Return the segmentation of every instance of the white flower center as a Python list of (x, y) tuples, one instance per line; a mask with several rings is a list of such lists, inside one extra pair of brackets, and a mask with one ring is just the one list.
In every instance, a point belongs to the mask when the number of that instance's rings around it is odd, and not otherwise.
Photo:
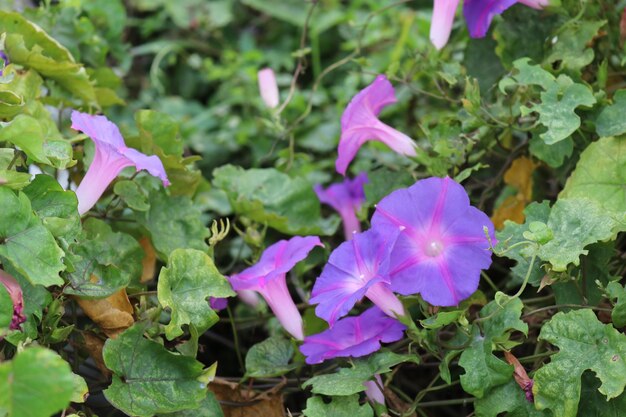
[(440, 255), (443, 251), (443, 245), (440, 241), (436, 240), (432, 240), (426, 244), (424, 248), (424, 251), (427, 256), (432, 257), (436, 257)]

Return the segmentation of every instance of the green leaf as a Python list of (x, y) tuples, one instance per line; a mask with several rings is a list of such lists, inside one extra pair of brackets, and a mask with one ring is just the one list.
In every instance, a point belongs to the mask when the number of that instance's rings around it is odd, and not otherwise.
[(594, 57), (594, 52), (592, 48), (589, 48), (589, 44), (597, 34), (599, 29), (606, 24), (606, 21), (592, 21), (580, 19), (582, 20), (572, 21), (563, 26), (556, 37), (554, 39), (550, 55), (545, 59), (545, 63), (559, 70), (579, 71), (593, 61)]
[(95, 91), (83, 66), (75, 62), (70, 52), (38, 26), (22, 17), (20, 13), (0, 11), (0, 32), (6, 32), (5, 49), (12, 62), (35, 70), (45, 77), (55, 80), (60, 85), (76, 96), (90, 103), (96, 103)]
[(75, 270), (66, 274), (69, 285), (64, 288), (64, 293), (77, 295), (88, 298), (102, 298), (107, 297), (127, 286), (134, 281), (138, 281), (142, 272), (142, 260), (144, 256), (144, 251), (136, 240), (130, 235), (120, 232), (114, 232), (110, 226), (103, 221), (93, 218), (88, 218), (83, 225), (83, 231), (77, 242), (70, 247), (71, 261)]
[(258, 378), (282, 376), (297, 366), (289, 363), (294, 354), (293, 344), (290, 341), (280, 336), (272, 336), (264, 341), (256, 344), (250, 348), (245, 359), (246, 376)]
[(189, 248), (204, 251), (208, 251), (206, 240), (210, 235), (209, 229), (203, 224), (200, 210), (195, 207), (191, 199), (185, 196), (169, 197), (163, 189), (151, 193), (149, 203), (151, 208), (139, 219), (150, 233), (152, 243), (160, 259), (166, 260), (175, 249), (182, 248)]
[(77, 378), (81, 378), (72, 373), (69, 364), (53, 351), (40, 347), (30, 347), (20, 352), (11, 360), (0, 364), (0, 415), (11, 417), (48, 417), (62, 410), (68, 406), (75, 390)]
[(183, 142), (179, 135), (179, 125), (173, 117), (167, 114), (151, 110), (139, 110), (135, 115), (135, 120), (139, 129), (141, 140), (147, 140), (153, 144), (159, 146), (166, 155), (181, 155), (183, 152)]
[(303, 389), (310, 385), (313, 393), (327, 395), (337, 395), (342, 396), (355, 394), (364, 391), (366, 388), (363, 383), (374, 378), (374, 374), (379, 374), (390, 372), (392, 367), (400, 363), (409, 362), (418, 363), (420, 359), (416, 356), (408, 355), (401, 355), (391, 352), (386, 351), (377, 353), (366, 358), (354, 361), (354, 366), (347, 368), (341, 368), (337, 373), (320, 375), (312, 377), (303, 384)]
[(604, 210), (593, 201), (581, 198), (569, 199), (560, 198), (553, 206), (547, 224), (548, 228), (552, 230), (553, 239), (540, 246), (537, 254), (542, 260), (550, 262), (554, 271), (565, 271), (568, 264), (580, 265), (580, 256), (588, 253), (585, 247), (593, 243), (611, 238), (614, 234), (613, 230), (616, 226), (616, 221), (606, 214)]
[(303, 412), (306, 417), (373, 417), (374, 413), (370, 405), (367, 403), (359, 405), (359, 395), (350, 395), (352, 396), (333, 397), (331, 402), (327, 403), (320, 397), (315, 396), (308, 399), (307, 401), (306, 408)]
[(615, 327), (620, 328), (626, 326), (626, 288), (617, 282), (610, 282), (606, 288), (608, 294), (611, 299), (617, 299), (613, 309), (611, 313), (612, 320)]
[[(530, 259), (525, 250), (528, 246), (520, 245), (510, 250), (507, 249), (518, 243), (526, 240), (523, 235), (528, 231), (530, 223), (537, 222), (547, 223), (550, 215), (550, 209), (548, 200), (541, 203), (534, 202), (530, 204), (525, 208), (524, 212), (526, 220), (524, 224), (520, 225), (511, 221), (505, 221), (505, 226), (503, 230), (496, 232), (498, 243), (496, 247), (496, 252), (507, 250), (502, 256), (515, 260), (517, 263), (511, 270), (512, 274), (521, 282), (525, 276), (530, 266)], [(539, 262), (535, 262), (529, 280), (530, 285), (539, 286), (543, 273)]]
[(617, 397), (607, 401), (606, 397), (599, 393), (598, 389), (600, 385), (600, 381), (589, 371), (585, 371), (582, 378), (582, 387), (580, 401), (577, 416), (584, 417), (623, 417), (623, 413), (626, 408), (626, 394), (623, 393)]
[(213, 392), (209, 391), (205, 399), (201, 402), (199, 407), (194, 409), (184, 410), (173, 413), (163, 414), (159, 414), (159, 417), (224, 417), (224, 415), (219, 402), (216, 398)]
[(464, 315), (464, 310), (454, 310), (452, 311), (442, 311), (424, 320), (420, 320), (420, 324), (425, 328), (430, 329), (437, 329), (445, 326), (452, 323), (456, 322), (460, 317)]
[(581, 390), (581, 377), (584, 371), (592, 370), (601, 382), (599, 390), (609, 400), (618, 396), (622, 393), (626, 384), (626, 336), (609, 325), (602, 324), (590, 308), (566, 313), (558, 313), (542, 327), (539, 340), (544, 340), (558, 347), (560, 352), (552, 356), (550, 362), (542, 367), (535, 373), (533, 391), (537, 408), (541, 410), (551, 409), (555, 415), (562, 417), (576, 417)]
[(60, 285), (64, 282), (58, 274), (66, 268), (62, 261), (64, 253), (59, 247), (50, 232), (40, 222), (33, 212), (30, 202), (25, 194), (21, 193), (17, 195), (8, 188), (0, 186), (0, 257), (3, 263), (8, 262), (19, 272), (25, 276), (31, 283), (45, 286)]
[(44, 134), (38, 121), (31, 116), (20, 114), (14, 118), (11, 122), (0, 129), (0, 142), (5, 141), (13, 144), (17, 146), (25, 152), (29, 158), (36, 162), (50, 164), (50, 161), (45, 154), (43, 146), (44, 144)]
[(540, 138), (548, 145), (552, 145), (568, 138), (581, 126), (581, 119), (574, 111), (581, 106), (590, 107), (597, 102), (592, 92), (586, 85), (573, 82), (567, 75), (560, 75), (556, 80), (553, 75), (539, 66), (529, 64), (529, 58), (523, 58), (515, 61), (514, 66), (518, 73), (510, 78), (503, 79), (500, 84), (501, 91), (512, 79), (519, 85), (539, 85), (544, 91), (540, 95), (541, 102), (528, 107), (521, 107), (522, 116), (535, 112), (539, 114), (539, 123), (546, 127), (547, 131), (539, 134)]
[(192, 358), (171, 353), (159, 344), (144, 338), (145, 325), (135, 324), (116, 339), (108, 339), (103, 350), (104, 363), (113, 373), (112, 384), (103, 392), (107, 400), (117, 408), (129, 415), (143, 417), (150, 417), (158, 413), (167, 413), (198, 408), (207, 393), (205, 372), (201, 363)]
[(529, 143), (529, 149), (531, 154), (544, 162), (553, 168), (557, 168), (561, 166), (566, 158), (568, 158), (572, 155), (574, 148), (574, 143), (571, 137), (550, 145), (546, 144), (540, 137), (541, 136), (534, 134)]
[(32, 208), (35, 212), (42, 220), (42, 222), (55, 237), (63, 237), (67, 239), (75, 237), (80, 231), (80, 216), (77, 209), (78, 200), (75, 193), (71, 191), (65, 191), (57, 181), (53, 177), (46, 175), (37, 175), (33, 181), (22, 191), (28, 196), (31, 201)]
[(596, 130), (599, 136), (602, 137), (617, 136), (626, 133), (626, 118), (622, 116), (626, 113), (626, 90), (618, 90), (613, 97), (613, 104), (602, 109), (596, 121)]
[(171, 309), (171, 322), (165, 327), (166, 336), (170, 340), (183, 334), (182, 325), (187, 324), (193, 324), (201, 334), (218, 321), (217, 315), (209, 306), (208, 297), (229, 297), (235, 295), (226, 279), (219, 272), (215, 266), (212, 259), (204, 252), (193, 249), (176, 249), (170, 255), (167, 267), (161, 269), (158, 281), (158, 298), (161, 305), (165, 308)]
[(582, 153), (576, 168), (568, 179), (564, 188), (559, 197), (564, 198), (575, 198), (580, 197), (595, 200), (604, 209), (623, 216), (626, 211), (626, 138), (607, 137), (590, 144)]
[(120, 180), (115, 183), (114, 188), (114, 193), (120, 197), (131, 209), (138, 211), (147, 211), (150, 207), (148, 200), (148, 196), (136, 182), (129, 180)]
[(550, 417), (549, 412), (536, 410), (533, 403), (527, 400), (524, 392), (512, 378), (506, 384), (495, 387), (482, 398), (477, 399), (474, 404), (476, 417), (498, 417), (507, 412), (506, 417)]
[(308, 234), (327, 235), (333, 234), (337, 226), (337, 219), (325, 220), (320, 217), (320, 204), (310, 183), (302, 178), (293, 178), (274, 169), (244, 169), (230, 165), (226, 165), (215, 170), (213, 184), (225, 191), (236, 214), (269, 226), (281, 232), (292, 235)]

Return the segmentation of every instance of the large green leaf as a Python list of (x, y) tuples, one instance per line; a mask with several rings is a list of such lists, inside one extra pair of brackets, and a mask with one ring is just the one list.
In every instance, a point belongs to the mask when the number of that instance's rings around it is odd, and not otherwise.
[(550, 262), (554, 271), (565, 271), (568, 264), (580, 265), (580, 256), (588, 253), (585, 247), (596, 242), (606, 240), (614, 236), (613, 228), (618, 224), (611, 216), (607, 216), (605, 211), (594, 201), (581, 198), (571, 199), (558, 199), (551, 210), (547, 225), (553, 234), (553, 239), (539, 247), (538, 255), (542, 260)]
[(581, 153), (580, 159), (575, 169), (569, 178), (559, 198), (586, 198), (594, 200), (607, 210), (623, 216), (626, 211), (626, 137), (605, 137), (591, 144)]
[(183, 334), (182, 326), (186, 324), (193, 324), (201, 334), (218, 320), (217, 315), (209, 306), (208, 297), (228, 297), (236, 295), (225, 278), (219, 273), (212, 260), (205, 252), (193, 249), (176, 249), (170, 255), (167, 267), (161, 269), (158, 281), (158, 298), (161, 305), (165, 308), (171, 309), (171, 322), (165, 327), (166, 336), (170, 340)]
[(167, 195), (165, 191), (159, 190), (151, 193), (149, 201), (150, 209), (139, 219), (150, 233), (152, 243), (160, 259), (167, 260), (172, 251), (179, 248), (189, 248), (204, 251), (208, 251), (206, 240), (210, 235), (209, 229), (203, 224), (200, 210), (195, 206), (190, 198), (185, 196), (172, 197)]
[(489, 390), (505, 383), (510, 379), (513, 372), (513, 367), (492, 354), (495, 343), (506, 343), (512, 331), (519, 331), (526, 334), (529, 327), (520, 318), (523, 307), (522, 301), (517, 298), (508, 301), (502, 306), (493, 300), (481, 310), (480, 314), (482, 333), (475, 326), (472, 336), (473, 340), (469, 347), (464, 350), (459, 360), (459, 365), (466, 371), (460, 378), (463, 389), (467, 392), (479, 398), (484, 397)]
[(115, 339), (108, 339), (103, 350), (104, 363), (113, 373), (113, 382), (104, 392), (105, 397), (117, 408), (129, 415), (143, 417), (150, 417), (158, 413), (167, 413), (198, 408), (207, 393), (206, 385), (208, 376), (201, 363), (192, 358), (171, 353), (159, 344), (144, 338), (145, 324), (136, 324)]
[(8, 417), (48, 417), (67, 407), (73, 398), (78, 377), (72, 373), (69, 364), (53, 351), (40, 347), (30, 347), (19, 353), (11, 360), (0, 364), (0, 415)]
[(616, 136), (626, 133), (626, 119), (624, 115), (626, 112), (626, 90), (618, 90), (613, 96), (613, 104), (610, 105), (602, 109), (596, 121), (596, 130), (599, 136), (602, 137)]
[(294, 235), (305, 234), (331, 235), (337, 227), (337, 219), (325, 220), (320, 217), (320, 203), (316, 196), (310, 183), (302, 178), (293, 178), (274, 169), (244, 169), (230, 165), (226, 165), (215, 170), (213, 184), (225, 191), (235, 212), (239, 215), (269, 226), (284, 233)]
[(534, 404), (527, 399), (524, 392), (516, 382), (510, 377), (507, 383), (496, 387), (489, 391), (484, 397), (477, 399), (474, 404), (476, 417), (498, 417), (502, 415), (506, 412), (506, 417), (550, 417), (551, 414), (547, 411), (540, 411), (536, 410)]
[(302, 411), (306, 417), (373, 417), (374, 413), (370, 405), (367, 403), (360, 405), (358, 395), (350, 395), (352, 396), (333, 397), (329, 403), (326, 403), (321, 397), (315, 396), (308, 399), (306, 409)]
[(21, 193), (17, 195), (9, 188), (0, 186), (0, 257), (3, 263), (8, 262), (32, 283), (46, 286), (63, 284), (63, 280), (58, 274), (65, 269), (62, 259), (65, 254), (58, 245), (50, 232), (34, 214), (29, 200), (25, 194)]
[(31, 201), (32, 208), (35, 212), (42, 220), (42, 222), (55, 237), (63, 237), (68, 239), (76, 236), (80, 231), (80, 216), (77, 209), (78, 200), (75, 193), (71, 191), (65, 191), (57, 181), (53, 177), (46, 175), (37, 175), (35, 179), (22, 191), (28, 196)]
[(312, 392), (317, 394), (346, 396), (365, 391), (364, 382), (373, 379), (374, 375), (390, 372), (392, 367), (403, 362), (408, 362), (419, 363), (419, 356), (401, 355), (391, 352), (380, 352), (363, 359), (354, 361), (354, 367), (341, 368), (337, 373), (314, 376), (304, 383), (303, 387), (311, 386)]
[(70, 284), (63, 289), (65, 293), (78, 295), (82, 297), (104, 298), (127, 286), (134, 281), (139, 281), (142, 271), (142, 260), (144, 256), (144, 251), (136, 240), (130, 235), (120, 232), (114, 232), (110, 226), (104, 222), (90, 217), (83, 224), (83, 233), (69, 249), (74, 270), (65, 275)]
[(560, 70), (580, 71), (584, 67), (590, 64), (594, 58), (594, 51), (589, 46), (593, 39), (597, 34), (599, 29), (606, 24), (606, 21), (591, 21), (582, 19), (569, 22), (561, 28), (557, 36), (553, 37), (551, 52), (549, 56), (545, 59), (545, 63), (558, 68)]
[(562, 417), (576, 417), (581, 390), (581, 377), (586, 370), (592, 370), (601, 383), (599, 390), (609, 400), (622, 394), (626, 383), (626, 336), (609, 325), (602, 324), (590, 308), (566, 313), (559, 313), (543, 326), (539, 338), (559, 347), (559, 352), (551, 357), (551, 361), (535, 372), (533, 392), (538, 410), (551, 409), (555, 415)]
[(289, 363), (294, 353), (293, 345), (290, 341), (280, 336), (273, 336), (251, 347), (246, 356), (245, 360), (246, 376), (258, 378), (282, 376), (297, 366)]

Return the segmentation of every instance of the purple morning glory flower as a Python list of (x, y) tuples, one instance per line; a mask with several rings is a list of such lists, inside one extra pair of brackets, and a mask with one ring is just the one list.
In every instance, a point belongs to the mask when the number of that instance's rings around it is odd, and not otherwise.
[(226, 308), (228, 304), (228, 300), (227, 298), (223, 298), (209, 297), (209, 303), (212, 310), (218, 311), (222, 310)]
[(2, 284), (8, 292), (13, 303), (13, 317), (9, 329), (11, 330), (15, 330), (19, 329), (19, 325), (27, 319), (23, 313), (23, 295), (22, 290), (18, 282), (11, 275), (0, 269), (0, 284)]
[(311, 304), (319, 304), (316, 308), (316, 314), (327, 321), (332, 327), (336, 320), (348, 314), (354, 305), (364, 297), (368, 298), (373, 302), (386, 314), (392, 317), (405, 314), (402, 304), (389, 288), (389, 278), (387, 274), (389, 253), (398, 232), (397, 228), (389, 233), (384, 235), (379, 234), (376, 230), (370, 230), (355, 235), (351, 241), (345, 242), (332, 252), (326, 265), (314, 285), (312, 292)]
[(363, 172), (353, 179), (346, 178), (343, 182), (330, 185), (327, 189), (318, 184), (313, 188), (321, 202), (329, 205), (335, 209), (340, 215), (343, 221), (345, 240), (351, 240), (353, 233), (361, 231), (360, 224), (356, 214), (365, 200), (365, 195), (363, 187), (368, 181), (367, 174)]
[(159, 177), (166, 187), (170, 184), (161, 160), (156, 156), (148, 156), (132, 148), (127, 147), (117, 126), (104, 116), (94, 115), (73, 111), (71, 117), (73, 129), (83, 132), (95, 142), (95, 156), (86, 174), (76, 190), (78, 201), (78, 211), (82, 215), (92, 208), (111, 182), (126, 167), (133, 166), (138, 170), (147, 170), (151, 175)]
[(381, 347), (381, 343), (388, 343), (400, 340), (406, 327), (397, 320), (389, 317), (377, 307), (372, 307), (359, 316), (345, 318), (339, 321), (332, 327), (321, 333), (306, 337), (300, 348), (301, 352), (306, 356), (305, 363), (310, 364), (317, 364), (329, 359), (337, 357), (358, 357), (367, 355), (376, 351)]
[(381, 200), (372, 218), (372, 228), (384, 235), (399, 230), (399, 235), (390, 254), (389, 267), (390, 286), (392, 290), (404, 295), (420, 293), (425, 301), (437, 306), (453, 306), (469, 296), (477, 289), (481, 270), (489, 267), (491, 263), (491, 252), (483, 228), (486, 227), (495, 245), (494, 227), (488, 216), (470, 204), (468, 196), (462, 186), (449, 178), (432, 178), (418, 181), (409, 188), (397, 190)]
[(282, 240), (270, 246), (265, 250), (256, 264), (237, 274), (227, 277), (235, 291), (246, 290), (253, 290), (259, 292), (267, 302), (271, 309), (285, 329), (298, 340), (302, 340), (304, 336), (303, 331), (302, 318), (287, 288), (286, 275), (299, 261), (303, 260), (314, 247), (323, 245), (318, 236), (310, 236), (304, 237), (296, 236), (288, 240)]
[[(521, 3), (534, 8), (540, 8), (548, 5), (549, 0), (464, 0), (463, 12), (469, 31), (471, 37), (476, 38), (481, 38), (485, 36), (488, 30), (494, 16), (502, 13), (507, 9), (517, 3)], [(457, 7), (460, 0), (434, 0), (434, 6), (430, 32), (430, 39), (437, 49), (441, 49), (448, 41), (451, 31)]]
[(406, 135), (381, 122), (377, 117), (383, 108), (397, 101), (393, 87), (387, 78), (383, 75), (378, 75), (374, 82), (357, 94), (350, 102), (342, 115), (341, 124), (342, 130), (338, 150), (338, 157), (336, 161), (336, 169), (338, 173), (345, 175), (347, 167), (355, 156), (358, 150), (366, 141), (373, 140), (382, 142), (396, 152), (405, 155), (416, 156), (415, 143)]

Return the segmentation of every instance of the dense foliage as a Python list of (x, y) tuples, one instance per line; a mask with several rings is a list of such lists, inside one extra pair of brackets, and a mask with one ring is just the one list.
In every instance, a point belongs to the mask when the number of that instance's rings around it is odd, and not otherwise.
[[(22, 1), (1, 0), (0, 49), (4, 65), (0, 79), (0, 283), (0, 417), (96, 416), (187, 417), (272, 416), (343, 417), (402, 416), (616, 417), (626, 415), (626, 236), (626, 2), (615, 0), (553, 0), (542, 9), (517, 4), (495, 17), (484, 38), (471, 38), (459, 15), (446, 45), (437, 50), (429, 40), (433, 1), (321, 0), (63, 0), (26, 7)], [(439, 240), (427, 241), (427, 256), (444, 256), (454, 282), (445, 288), (426, 273), (368, 282), (394, 291), (335, 299), (333, 280), (346, 279), (345, 258), (361, 251), (396, 272), (419, 261), (401, 254), (400, 241), (423, 223), (411, 221), (413, 214), (429, 224), (477, 224), (478, 229), (460, 231), (458, 241), (486, 244), (482, 252), (445, 252)], [(339, 140), (358, 116), (342, 118), (353, 97), (379, 82), (388, 100), (375, 109), (383, 128), (370, 116), (368, 134), (385, 134), (386, 140), (364, 142), (351, 161), (336, 162)], [(347, 211), (333, 206), (326, 193), (344, 168), (357, 189)], [(425, 214), (431, 196), (446, 194), (469, 195), (469, 202)], [(118, 125), (124, 142), (103, 144), (95, 113), (109, 118), (106, 136)], [(85, 176), (109, 157), (118, 167)], [(78, 203), (89, 187), (95, 204)], [(272, 97), (272, 73), (276, 74), (280, 97)], [(344, 347), (346, 333), (364, 345)], [(344, 243), (358, 227), (368, 231)], [(332, 353), (319, 347), (340, 344)]]

